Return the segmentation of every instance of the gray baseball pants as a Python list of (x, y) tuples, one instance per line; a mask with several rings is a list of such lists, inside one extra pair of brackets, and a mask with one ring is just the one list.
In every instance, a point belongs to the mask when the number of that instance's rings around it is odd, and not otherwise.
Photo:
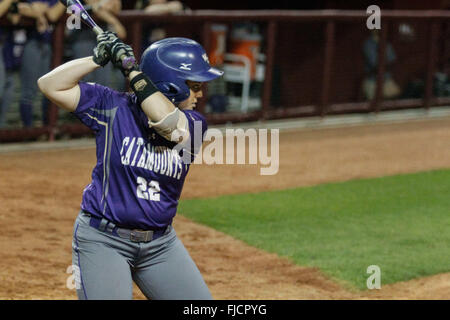
[(77, 217), (74, 227), (72, 247), (72, 260), (75, 272), (77, 294), (79, 299), (107, 300), (127, 300), (132, 299), (132, 282), (133, 280), (148, 299), (193, 300), (211, 300), (212, 296), (198, 269), (172, 227), (162, 236), (149, 242), (135, 242), (92, 227), (89, 223), (90, 217), (82, 212)]

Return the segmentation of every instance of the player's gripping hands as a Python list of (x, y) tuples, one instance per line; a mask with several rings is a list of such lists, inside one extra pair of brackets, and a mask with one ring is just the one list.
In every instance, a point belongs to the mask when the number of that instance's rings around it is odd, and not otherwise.
[[(139, 71), (139, 67), (136, 61), (133, 50), (130, 46), (126, 44), (119, 40), (112, 45), (111, 50), (111, 60), (114, 66), (120, 70), (123, 74), (127, 78), (132, 71)], [(135, 63), (130, 66), (124, 66), (124, 60), (132, 58)]]
[[(178, 143), (185, 141), (189, 141), (189, 131), (187, 127), (187, 117), (177, 109), (170, 99), (164, 96), (145, 73), (141, 72), (134, 55), (133, 50), (130, 46), (124, 43), (113, 32), (108, 32), (97, 35), (97, 45), (94, 51), (94, 62), (99, 65), (107, 64), (109, 59), (117, 69), (121, 70), (124, 76), (130, 79), (130, 87), (136, 96), (136, 101), (143, 111), (149, 120), (149, 125), (154, 128), (163, 137), (170, 141)], [(126, 64), (129, 61), (133, 61), (131, 65)], [(136, 70), (135, 74), (131, 73)]]
[(94, 47), (94, 52), (93, 61), (97, 64), (103, 67), (110, 61), (111, 57), (111, 48), (116, 41), (120, 41), (115, 33), (109, 31), (105, 31), (97, 36), (97, 44), (95, 48)]
[(128, 45), (124, 43), (119, 39), (115, 33), (109, 31), (105, 31), (97, 36), (97, 44), (94, 50), (94, 62), (99, 65), (104, 66), (110, 61), (112, 62), (114, 66), (120, 70), (126, 77), (133, 71), (138, 71), (139, 68), (136, 62), (132, 65), (128, 67), (124, 64), (124, 60), (132, 58), (136, 61), (134, 54), (133, 49)]

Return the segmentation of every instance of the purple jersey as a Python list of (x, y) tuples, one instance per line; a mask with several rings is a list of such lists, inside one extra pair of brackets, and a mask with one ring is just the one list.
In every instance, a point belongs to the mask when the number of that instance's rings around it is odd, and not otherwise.
[[(170, 224), (176, 213), (178, 202), (189, 166), (183, 159), (182, 154), (173, 149), (176, 144), (161, 137), (154, 129), (149, 127), (147, 117), (136, 102), (136, 98), (133, 94), (121, 93), (100, 85), (80, 82), (81, 95), (79, 103), (74, 113), (81, 121), (96, 133), (97, 155), (97, 163), (92, 173), (92, 182), (84, 189), (81, 209), (99, 217), (103, 216), (119, 226), (131, 228), (147, 229), (164, 227)], [(205, 119), (198, 111), (185, 110), (192, 140), (199, 139), (194, 137), (194, 122), (201, 125), (201, 142), (207, 127)], [(188, 151), (194, 153), (196, 149)]]

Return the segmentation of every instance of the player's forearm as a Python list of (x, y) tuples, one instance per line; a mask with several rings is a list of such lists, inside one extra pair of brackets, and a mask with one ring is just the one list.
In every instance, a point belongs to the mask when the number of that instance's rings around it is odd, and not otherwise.
[(88, 57), (71, 61), (64, 64), (43, 76), (38, 81), (38, 85), (43, 94), (51, 101), (61, 108), (71, 112), (75, 111), (79, 102), (80, 96), (80, 88), (78, 83), (84, 76), (100, 67), (95, 63), (93, 62), (92, 57)]
[(104, 10), (98, 10), (100, 11), (96, 11), (95, 14), (99, 19), (107, 23), (107, 24), (116, 25), (121, 24), (121, 23), (114, 14), (108, 11)]
[(102, 7), (103, 8), (108, 11), (115, 15), (118, 15), (120, 12), (122, 8), (122, 4), (120, 0), (108, 0), (106, 1), (101, 1)]
[(41, 8), (37, 9), (37, 7), (33, 7), (31, 4), (25, 3), (19, 3), (18, 6), (18, 10), (20, 15), (31, 18), (36, 19), (44, 15), (45, 17), (45, 11), (40, 9)]
[(183, 7), (181, 3), (177, 1), (171, 1), (173, 2), (164, 3), (160, 3), (152, 4), (148, 6), (145, 8), (145, 12), (149, 13), (158, 14), (166, 14), (173, 13), (181, 11)]
[(118, 14), (122, 11), (122, 1), (118, 0), (114, 0), (112, 1), (111, 2), (111, 6), (110, 8), (111, 12), (112, 12), (117, 15)]
[[(160, 92), (159, 91), (154, 93), (147, 98), (141, 103), (141, 107), (144, 112), (149, 119), (153, 122), (158, 122), (162, 119), (168, 114), (174, 111), (175, 107), (171, 101)], [(138, 75), (142, 73), (137, 71), (132, 71), (129, 76), (130, 81)]]
[(61, 16), (63, 15), (66, 10), (66, 8), (62, 3), (58, 2), (53, 6), (46, 12), (46, 15), (49, 21), (53, 23), (58, 21)]
[(96, 69), (100, 66), (93, 62), (92, 57), (87, 57), (85, 58), (77, 59), (66, 63), (60, 66), (38, 79), (38, 85), (43, 94), (51, 101), (61, 108), (71, 112), (75, 111), (79, 102), (81, 92), (78, 83), (83, 77)]
[(41, 77), (38, 81), (39, 86), (41, 90), (46, 91), (62, 91), (67, 90), (76, 86), (81, 79), (88, 74), (101, 67), (95, 63), (91, 57), (82, 58), (70, 61), (58, 67)]
[(98, 11), (97, 13), (96, 11), (96, 16), (108, 24), (112, 26), (114, 30), (113, 31), (117, 33), (118, 37), (122, 39), (125, 39), (127, 34), (125, 28), (122, 24), (118, 19), (118, 18), (108, 11)]
[(0, 17), (1, 17), (6, 13), (7, 13), (9, 9), (14, 1), (15, 0), (4, 0), (0, 2)]
[(34, 18), (38, 17), (37, 16), (36, 12), (32, 9), (31, 5), (27, 3), (19, 3), (18, 6), (18, 10), (20, 15), (27, 17)]

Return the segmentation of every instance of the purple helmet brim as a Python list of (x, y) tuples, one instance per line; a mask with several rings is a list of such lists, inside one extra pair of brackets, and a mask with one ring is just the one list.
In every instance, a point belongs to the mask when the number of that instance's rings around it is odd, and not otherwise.
[(208, 70), (191, 76), (186, 77), (188, 78), (188, 80), (200, 82), (207, 82), (215, 79), (223, 75), (224, 72), (218, 69), (212, 67)]

